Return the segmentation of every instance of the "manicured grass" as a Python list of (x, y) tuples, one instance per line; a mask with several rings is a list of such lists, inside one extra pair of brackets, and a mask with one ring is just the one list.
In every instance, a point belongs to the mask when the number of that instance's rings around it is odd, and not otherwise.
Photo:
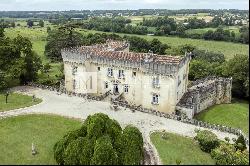
[(7, 104), (5, 100), (5, 96), (4, 94), (0, 94), (0, 112), (11, 110), (15, 109), (22, 108), (34, 105), (39, 103), (43, 100), (36, 98), (34, 102), (32, 100), (32, 96), (23, 95), (23, 94), (14, 93), (10, 93), (8, 97), (8, 102)]
[[(240, 54), (244, 54), (249, 55), (249, 45), (237, 43), (228, 42), (220, 41), (210, 41), (199, 39), (182, 38), (176, 37), (157, 36), (137, 35), (127, 34), (119, 33), (115, 33), (121, 36), (127, 35), (128, 36), (134, 36), (141, 37), (147, 40), (151, 40), (155, 38), (159, 39), (162, 43), (165, 43), (171, 46), (172, 47), (177, 47), (181, 45), (189, 44), (194, 46), (200, 49), (215, 52), (220, 52), (224, 54), (226, 58), (226, 59), (230, 59), (234, 57), (234, 55)], [(103, 32), (91, 30), (83, 30), (77, 29), (80, 33), (84, 34), (93, 33), (105, 33)]]
[(195, 116), (196, 119), (207, 122), (215, 124), (219, 124), (224, 125), (231, 127), (238, 128), (242, 129), (244, 132), (248, 134), (249, 132), (249, 103), (244, 101), (235, 101), (231, 104), (222, 104), (213, 106), (205, 111)]
[[(56, 164), (53, 154), (53, 147), (56, 142), (61, 138), (69, 131), (74, 130), (80, 127), (81, 123), (80, 121), (65, 118), (57, 116), (41, 115), (27, 115), (25, 116), (19, 116), (0, 120), (0, 155), (0, 164), (4, 165), (7, 164), (36, 165), (45, 164), (52, 165)], [(33, 142), (38, 152), (38, 154), (34, 156), (31, 153), (31, 148)]]
[(188, 165), (192, 165), (190, 164), (197, 165), (214, 165), (215, 163), (209, 154), (202, 151), (201, 150), (197, 142), (196, 142), (191, 138), (185, 137), (175, 134), (170, 133), (166, 133), (167, 137), (166, 139), (162, 139), (162, 132), (154, 132), (156, 133), (152, 133), (150, 137), (152, 142), (155, 146), (160, 156), (161, 160), (164, 165), (176, 165), (176, 160), (180, 160), (181, 164)]

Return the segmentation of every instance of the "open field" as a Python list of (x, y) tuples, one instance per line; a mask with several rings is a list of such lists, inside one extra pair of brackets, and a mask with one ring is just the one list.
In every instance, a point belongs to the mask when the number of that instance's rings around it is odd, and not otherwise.
[[(11, 28), (5, 29), (5, 34), (7, 37), (14, 38), (18, 35), (29, 38), (31, 41), (33, 45), (33, 50), (38, 54), (41, 59), (43, 63), (49, 63), (50, 61), (44, 54), (46, 42), (47, 33), (47, 29), (45, 27), (43, 28), (32, 28), (22, 27), (19, 27), (15, 28)], [(42, 82), (48, 77), (53, 80), (56, 80), (56, 75), (59, 75), (60, 65), (61, 64), (57, 64), (53, 63), (50, 65), (52, 66), (51, 69), (47, 75), (46, 73), (46, 77), (44, 74), (40, 73), (39, 74), (38, 82), (40, 83)]]
[[(177, 22), (184, 21), (184, 20), (189, 18), (193, 18), (195, 17), (199, 19), (203, 19), (207, 21), (210, 21), (214, 18), (211, 16), (209, 16), (209, 13), (199, 13), (196, 15), (183, 15), (169, 16), (170, 18), (174, 18)], [(135, 24), (139, 23), (143, 21), (143, 18), (148, 19), (153, 19), (159, 17), (163, 17), (165, 16), (149, 15), (145, 15), (143, 16), (124, 16), (125, 18), (130, 19), (131, 19), (132, 25), (137, 25)]]
[[(186, 33), (191, 34), (203, 34), (207, 32), (209, 30), (215, 31), (217, 28), (203, 28), (199, 29), (190, 29), (185, 31)], [(222, 28), (225, 30), (229, 30), (230, 32), (234, 31), (237, 37), (238, 36), (240, 35), (239, 29), (241, 28), (238, 26), (226, 26)]]
[(213, 106), (207, 110), (195, 116), (195, 118), (199, 120), (204, 121), (215, 124), (219, 124), (242, 129), (245, 133), (249, 134), (249, 103), (245, 101), (235, 101), (231, 103), (233, 104), (222, 104)]
[[(124, 35), (141, 37), (147, 40), (151, 40), (155, 38), (159, 39), (162, 43), (165, 43), (173, 47), (177, 47), (181, 45), (189, 44), (194, 46), (200, 49), (206, 50), (214, 52), (220, 52), (224, 54), (227, 60), (233, 58), (234, 55), (241, 54), (245, 54), (249, 55), (248, 49), (249, 51), (249, 45), (237, 43), (228, 42), (218, 41), (208, 41), (200, 39), (193, 39), (174, 37), (156, 36), (138, 35), (126, 34), (120, 33), (116, 33), (119, 35), (124, 36)], [(81, 30), (81, 32), (80, 29), (77, 30), (83, 34), (94, 33), (105, 33), (103, 32), (91, 30)]]
[[(80, 121), (65, 118), (57, 116), (41, 115), (27, 115), (23, 116), (18, 116), (0, 120), (0, 143), (0, 163), (4, 165), (6, 164), (29, 165), (36, 165), (45, 164), (43, 165), (52, 164), (50, 165), (56, 164), (53, 153), (53, 147), (56, 142), (61, 138), (69, 131), (74, 130), (80, 127), (81, 123)], [(34, 156), (31, 153), (31, 148), (33, 142), (35, 147), (38, 152), (38, 154)]]
[(34, 102), (32, 100), (32, 96), (30, 96), (14, 93), (10, 93), (8, 97), (8, 103), (6, 103), (6, 99), (4, 94), (0, 94), (0, 112), (11, 110), (19, 108), (22, 108), (34, 105), (39, 103), (43, 100), (36, 98)]
[[(231, 59), (234, 55), (239, 54), (247, 54), (248, 56), (249, 45), (244, 44), (227, 42), (219, 41), (207, 41), (199, 39), (191, 39), (175, 37), (155, 36), (140, 35), (136, 35), (126, 34), (119, 33), (119, 35), (124, 36), (122, 35), (136, 36), (144, 38), (148, 40), (153, 40), (151, 39), (155, 38), (159, 39), (162, 42), (167, 44), (173, 47), (177, 47), (181, 45), (190, 44), (197, 47), (197, 48), (215, 52), (220, 52), (224, 54), (227, 59)], [(14, 37), (18, 34), (30, 38), (34, 46), (34, 50), (39, 54), (44, 61), (46, 61), (46, 57), (44, 57), (43, 52), (44, 47), (46, 43), (46, 37), (47, 35), (46, 28), (36, 28), (32, 29), (28, 28), (10, 28), (5, 30), (6, 32), (5, 31), (6, 36), (10, 37)], [(89, 30), (85, 30), (79, 31), (81, 29), (77, 29), (77, 30), (83, 34), (94, 33), (102, 33), (104, 32)]]
[(169, 133), (165, 133), (166, 135), (166, 139), (162, 139), (162, 132), (156, 132), (150, 135), (150, 137), (152, 142), (155, 146), (160, 156), (161, 160), (164, 165), (176, 165), (176, 160), (180, 160), (182, 165), (215, 165), (215, 163), (209, 154), (202, 151), (197, 143), (191, 138), (182, 136), (175, 134)]

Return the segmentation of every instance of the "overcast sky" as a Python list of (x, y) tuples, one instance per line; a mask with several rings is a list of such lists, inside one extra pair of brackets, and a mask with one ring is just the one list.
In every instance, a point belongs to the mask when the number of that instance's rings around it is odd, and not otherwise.
[(141, 9), (145, 8), (150, 9), (148, 8), (175, 9), (233, 9), (249, 9), (249, 0), (0, 0), (0, 11), (13, 10), (17, 11), (24, 10), (84, 10), (89, 9), (87, 10), (104, 9)]

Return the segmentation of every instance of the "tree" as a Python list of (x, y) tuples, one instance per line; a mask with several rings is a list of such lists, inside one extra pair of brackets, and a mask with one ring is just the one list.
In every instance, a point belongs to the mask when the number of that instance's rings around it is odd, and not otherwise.
[(41, 60), (39, 56), (33, 51), (32, 50), (32, 45), (31, 41), (27, 38), (23, 37), (19, 35), (19, 36), (14, 39), (14, 42), (17, 47), (21, 52), (23, 56), (22, 57), (23, 60), (22, 69), (20, 76), (20, 80), (22, 84), (26, 84), (27, 82), (34, 81), (37, 79), (37, 75), (38, 71), (41, 67)]
[(222, 144), (218, 147), (212, 150), (211, 153), (212, 158), (215, 159), (216, 163), (216, 165), (249, 165), (249, 155), (247, 151), (246, 150), (244, 151), (236, 150), (236, 149), (233, 145), (226, 143), (220, 143)]
[(240, 97), (240, 98), (249, 97), (249, 95), (247, 92), (249, 88), (249, 86), (247, 83), (249, 79), (249, 56), (247, 55), (236, 55), (225, 64), (223, 70), (223, 75), (227, 77), (232, 77), (233, 81), (232, 93), (234, 97), (235, 96)]
[(5, 73), (4, 72), (0, 70), (0, 92), (6, 89), (7, 88), (7, 84), (5, 76)]
[(13, 28), (15, 28), (15, 22), (11, 22), (11, 25), (9, 25)]
[(47, 38), (47, 43), (45, 47), (45, 52), (46, 56), (47, 56), (53, 60), (57, 61), (61, 61), (62, 60), (61, 53), (61, 49), (73, 47), (81, 45), (82, 42), (81, 37), (82, 39), (82, 35), (74, 30), (72, 27), (69, 27), (65, 26), (67, 27), (62, 27), (58, 29), (50, 31)]
[(31, 20), (28, 20), (27, 23), (27, 25), (29, 28), (33, 26), (34, 24), (35, 23)]
[(171, 47), (167, 46), (169, 45), (163, 44), (157, 39), (153, 39), (150, 43), (150, 50), (154, 53), (158, 54), (163, 55), (165, 54), (165, 50)]
[(51, 30), (51, 27), (48, 26), (47, 28), (47, 32), (48, 34)]
[(39, 26), (42, 27), (44, 27), (44, 21), (42, 20), (39, 21)]
[(4, 37), (4, 28), (0, 28), (0, 38)]

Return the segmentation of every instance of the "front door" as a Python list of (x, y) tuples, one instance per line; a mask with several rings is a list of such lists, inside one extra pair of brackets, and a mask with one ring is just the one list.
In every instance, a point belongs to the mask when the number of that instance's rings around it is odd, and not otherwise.
[(114, 92), (114, 94), (118, 94), (119, 93), (118, 84), (114, 84), (113, 94)]

